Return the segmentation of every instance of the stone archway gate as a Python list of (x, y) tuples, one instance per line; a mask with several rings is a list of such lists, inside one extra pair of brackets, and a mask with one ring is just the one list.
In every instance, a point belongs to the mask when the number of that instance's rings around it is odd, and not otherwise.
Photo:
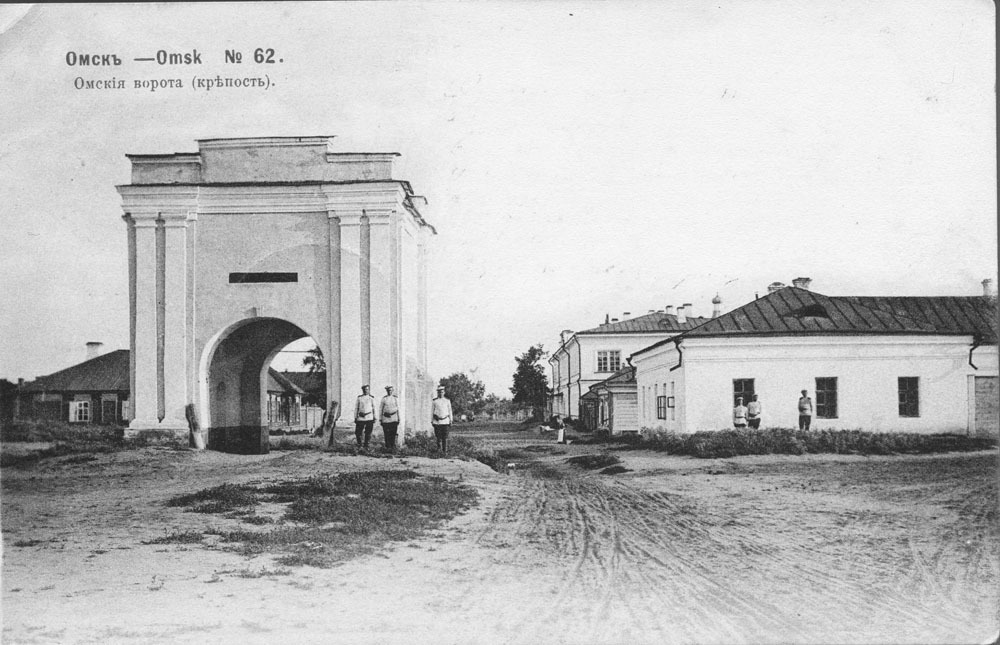
[[(427, 201), (413, 193), (408, 182), (392, 178), (393, 153), (348, 153), (334, 151), (332, 137), (270, 137), (198, 140), (198, 153), (127, 155), (132, 165), (131, 183), (119, 187), (128, 230), (130, 303), (132, 434), (153, 430), (186, 433), (185, 406), (193, 403), (201, 423), (254, 423), (253, 410), (261, 394), (252, 387), (253, 378), (266, 379), (267, 365), (277, 350), (296, 336), (310, 335), (318, 344), (327, 362), (327, 398), (347, 409), (341, 417), (350, 422), (355, 397), (366, 382), (377, 397), (385, 384), (396, 386), (401, 405), (401, 430), (426, 432), (433, 384), (426, 372), (426, 244), (435, 231), (419, 211)], [(238, 416), (213, 408), (213, 388), (223, 392), (239, 391), (239, 406), (251, 412)], [(280, 333), (232, 334), (261, 321), (279, 321)], [(226, 367), (243, 350), (239, 374)]]

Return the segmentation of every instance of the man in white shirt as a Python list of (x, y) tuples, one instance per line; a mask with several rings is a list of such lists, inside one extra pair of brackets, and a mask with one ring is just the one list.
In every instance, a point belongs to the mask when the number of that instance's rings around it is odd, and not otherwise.
[(394, 451), (396, 446), (396, 439), (399, 422), (399, 406), (398, 399), (394, 394), (394, 390), (393, 386), (386, 386), (386, 396), (382, 398), (380, 405), (380, 422), (383, 430), (385, 441), (385, 446), (389, 451)]
[(747, 407), (743, 405), (743, 397), (737, 397), (737, 403), (733, 410), (733, 421), (735, 429), (745, 429), (747, 426)]
[(371, 435), (373, 430), (375, 415), (375, 404), (374, 399), (369, 393), (369, 385), (362, 385), (362, 395), (357, 397), (355, 409), (356, 438), (357, 446), (360, 448), (368, 449)]
[(437, 396), (432, 402), (432, 422), (438, 447), (441, 451), (446, 453), (448, 432), (452, 421), (452, 408), (450, 400), (445, 395), (445, 389), (442, 385), (437, 388)]
[(748, 414), (748, 424), (750, 429), (759, 429), (761, 421), (762, 406), (758, 399), (758, 395), (754, 394), (751, 402), (749, 402), (747, 406)]
[(799, 430), (809, 430), (813, 413), (813, 405), (812, 400), (808, 395), (807, 390), (801, 390), (801, 396), (798, 402), (799, 420)]

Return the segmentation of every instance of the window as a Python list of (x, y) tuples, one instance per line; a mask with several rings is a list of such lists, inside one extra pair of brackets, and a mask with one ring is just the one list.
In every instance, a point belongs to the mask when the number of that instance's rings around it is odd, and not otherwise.
[(597, 372), (615, 372), (619, 370), (621, 366), (620, 350), (603, 350), (597, 352)]
[(658, 396), (656, 400), (657, 402), (657, 419), (666, 419), (667, 401), (667, 396)]
[(91, 418), (90, 413), (90, 401), (71, 401), (69, 404), (69, 422), (89, 422)]
[(816, 380), (816, 414), (817, 418), (837, 418), (837, 377), (818, 377)]
[(744, 406), (751, 401), (754, 394), (754, 379), (733, 379), (733, 406), (737, 406), (737, 399), (742, 397)]
[(900, 417), (919, 417), (919, 381), (918, 377), (898, 377), (898, 408)]

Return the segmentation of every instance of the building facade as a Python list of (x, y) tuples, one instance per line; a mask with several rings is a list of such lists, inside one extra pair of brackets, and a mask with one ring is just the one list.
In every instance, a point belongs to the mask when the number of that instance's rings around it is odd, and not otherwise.
[(629, 355), (658, 341), (695, 327), (709, 319), (686, 315), (685, 309), (690, 312), (691, 304), (686, 304), (675, 313), (671, 308), (624, 320), (610, 320), (596, 327), (577, 332), (567, 330), (562, 333), (559, 347), (549, 358), (551, 373), (550, 413), (573, 418), (591, 417), (594, 411), (582, 408), (589, 404), (584, 396), (592, 386), (605, 380), (626, 366)]
[(997, 359), (996, 300), (992, 297), (829, 297), (798, 287), (784, 287), (700, 326), (634, 353), (640, 427), (681, 433), (732, 428), (732, 408), (740, 395), (746, 404), (756, 393), (762, 405), (762, 427), (798, 427), (798, 399), (804, 389), (813, 402), (812, 429), (860, 429), (873, 431), (934, 432), (997, 434)]
[(185, 405), (193, 404), (201, 425), (206, 428), (267, 426), (267, 368), (278, 351), (293, 341), (309, 335), (321, 349), (327, 365), (327, 401), (338, 403), (338, 416), (352, 403), (362, 384), (394, 385), (399, 392), (404, 431), (427, 431), (433, 383), (426, 371), (426, 246), (435, 232), (420, 212), (427, 202), (413, 192), (408, 182), (392, 178), (393, 153), (352, 153), (336, 151), (331, 136), (199, 140), (197, 152), (154, 155), (128, 155), (132, 165), (131, 183), (119, 187), (129, 241), (132, 404), (129, 431), (161, 430), (186, 433)]
[(14, 420), (45, 420), (84, 424), (123, 425), (130, 417), (130, 397), (128, 384), (129, 366), (129, 350), (117, 350), (99, 355), (96, 351), (84, 362), (19, 385), (16, 396), (14, 415)]

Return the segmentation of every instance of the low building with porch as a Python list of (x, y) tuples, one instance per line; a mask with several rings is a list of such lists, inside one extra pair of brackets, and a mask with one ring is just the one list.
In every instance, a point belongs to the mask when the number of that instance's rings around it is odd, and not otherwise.
[(626, 366), (610, 377), (590, 387), (590, 392), (597, 400), (596, 430), (615, 435), (639, 432), (637, 388), (634, 367)]

